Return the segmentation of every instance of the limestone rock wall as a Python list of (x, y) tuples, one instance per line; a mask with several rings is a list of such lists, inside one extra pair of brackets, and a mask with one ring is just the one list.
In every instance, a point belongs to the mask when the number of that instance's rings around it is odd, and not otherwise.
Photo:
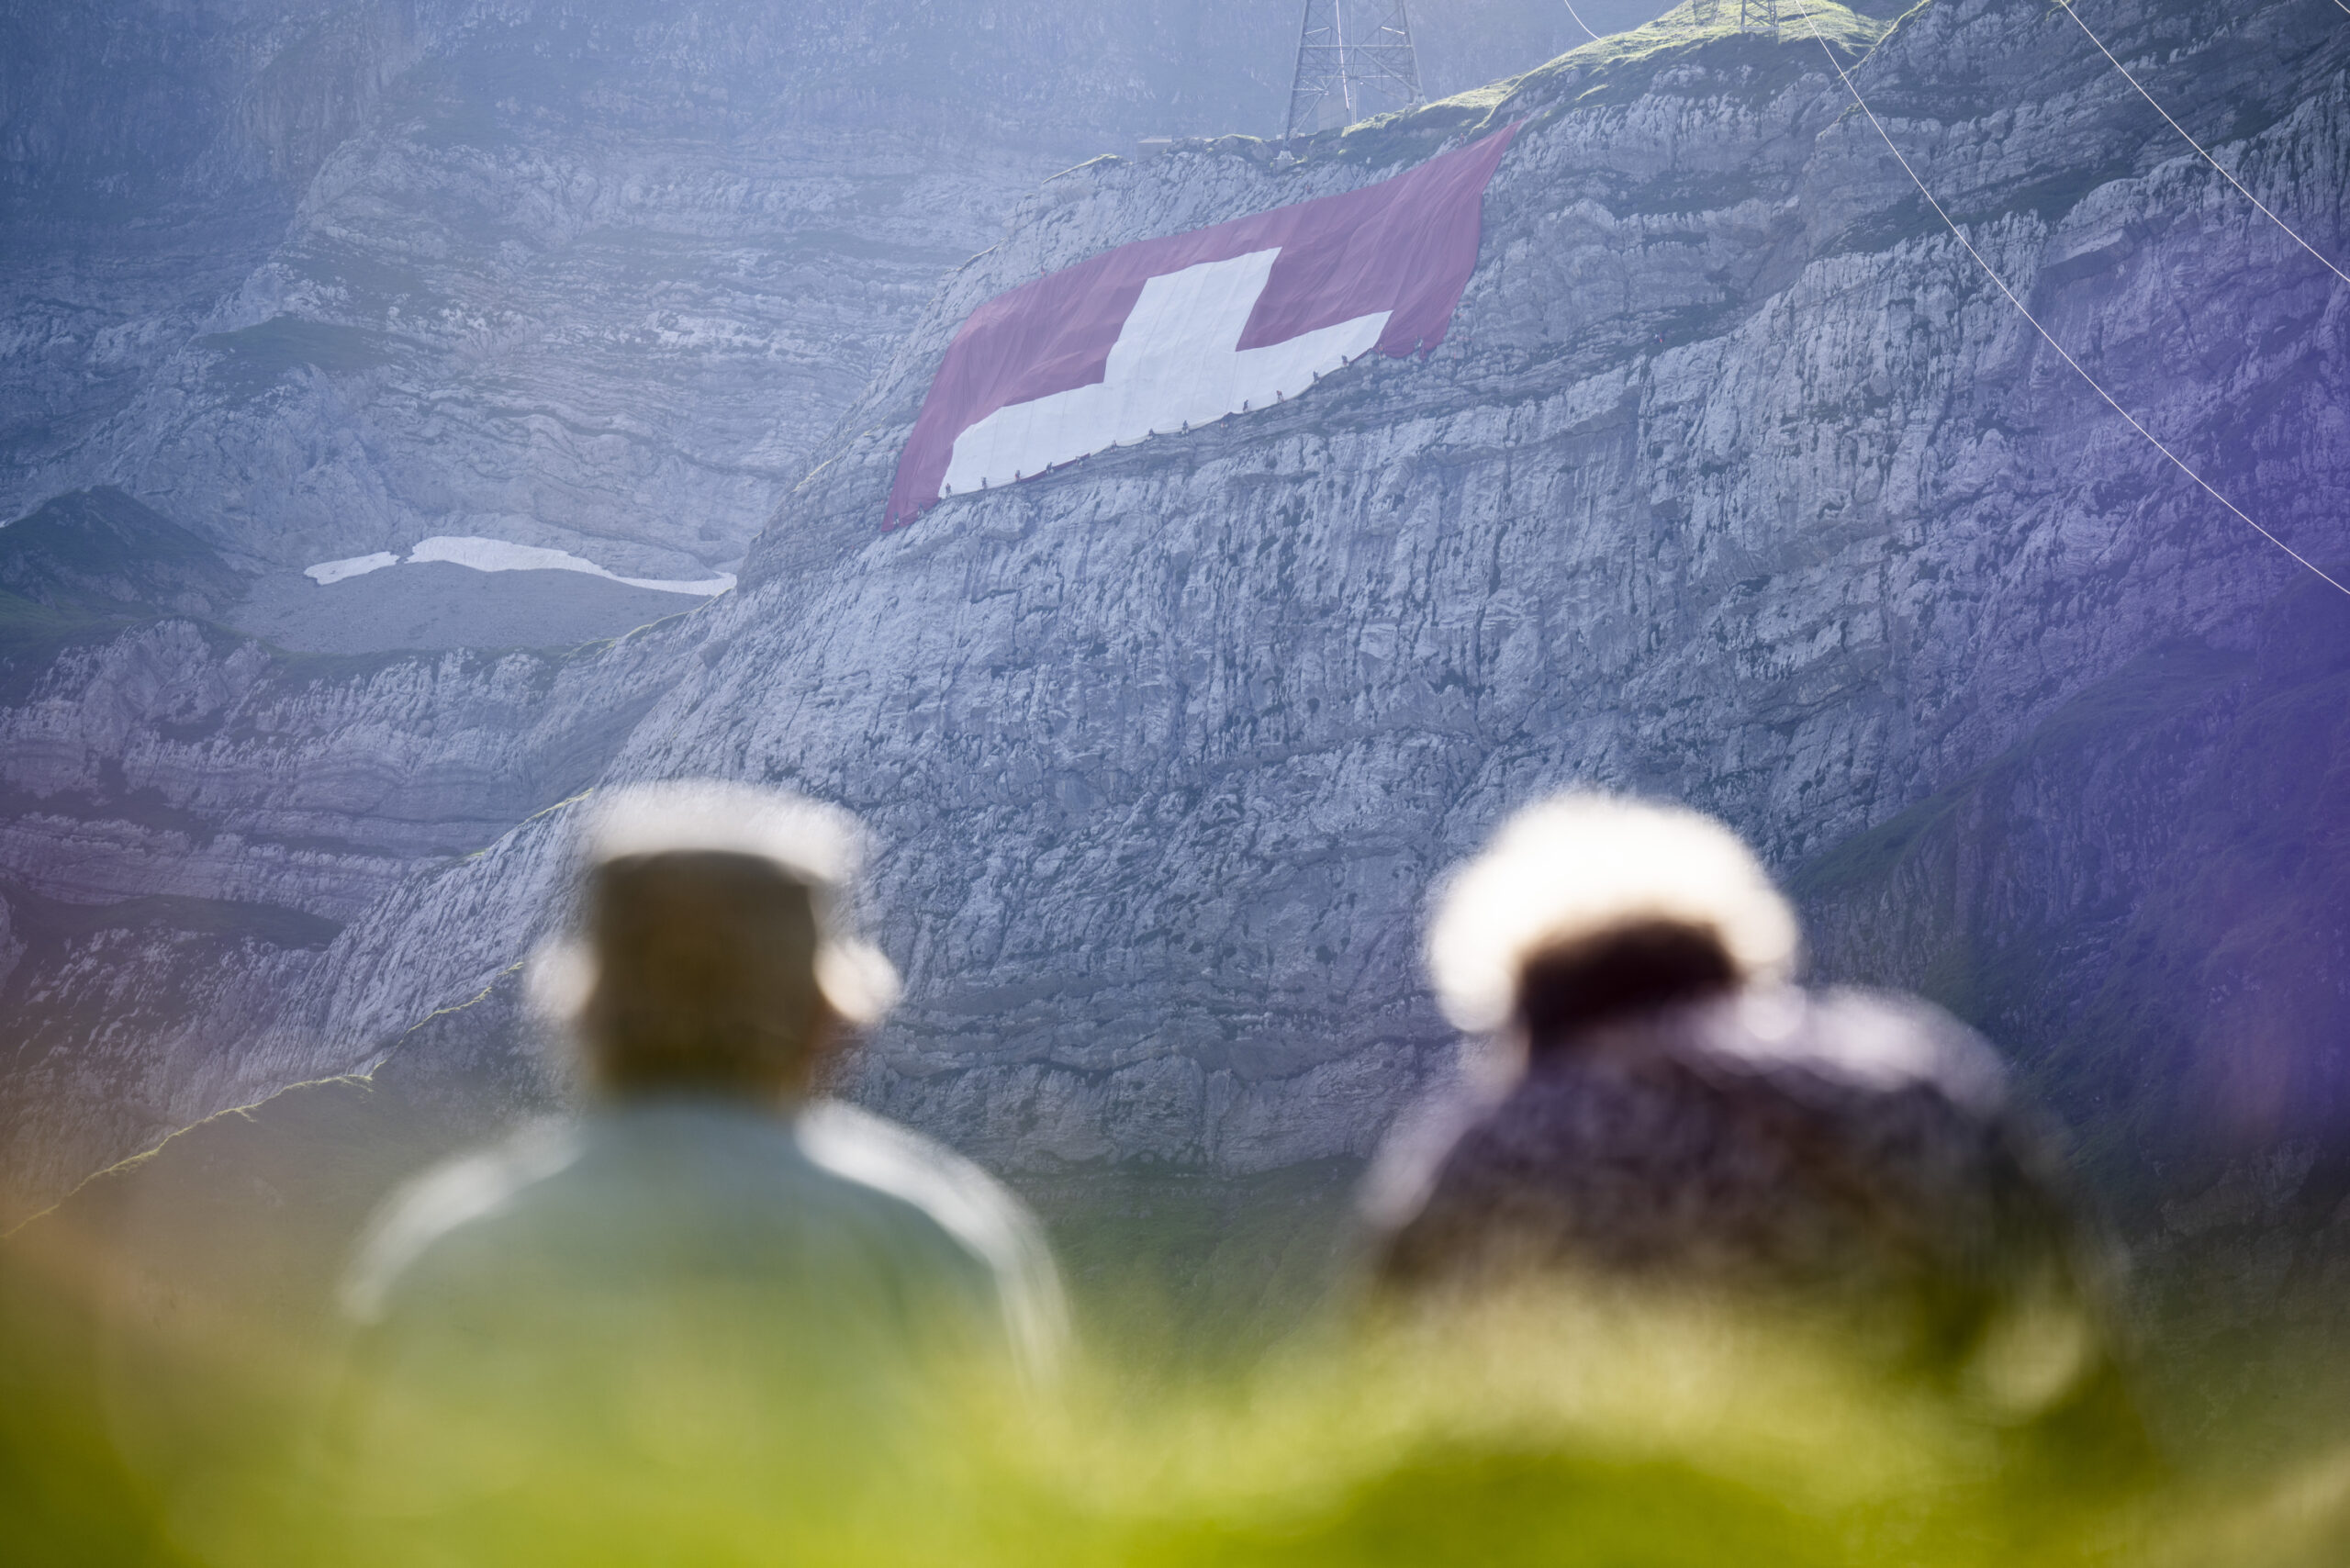
[[(771, 6), (764, 0), (350, 0), (293, 6), (271, 0), (0, 5), (0, 519), (79, 517), (122, 504), (217, 551), (197, 576), (253, 582), (247, 602), (166, 582), (142, 605), (0, 597), (1, 885), (18, 946), (0, 1058), (13, 1064), (0, 1171), (38, 1170), (37, 1193), (336, 1053), (285, 999), (339, 925), (398, 885), (581, 788), (643, 708), (632, 689), (554, 699), (568, 655), (501, 653), (514, 643), (575, 642), (688, 610), (694, 601), (558, 573), (487, 577), (442, 565), (319, 588), (298, 568), (451, 532), (564, 549), (625, 575), (702, 579), (734, 564), (945, 272), (996, 240), (1012, 202), (1055, 171), (1150, 134), (1276, 122), (1293, 20), (1258, 4)], [(217, 632), (151, 624), (174, 610), (361, 657), (288, 657)], [(1469, 30), (1540, 6), (1486, 5)], [(402, 657), (453, 643), (490, 653)]]
[[(1986, 759), (2083, 688), (2170, 638), (2230, 642), (2297, 568), (2211, 507), (2061, 365), (1928, 214), (1807, 40), (1707, 39), (1609, 62), (1570, 56), (1512, 91), (1346, 141), (1284, 173), (1252, 146), (1205, 144), (1140, 165), (1094, 164), (1046, 185), (1003, 244), (957, 273), (844, 426), (840, 454), (794, 492), (752, 559), (755, 588), (712, 611), (704, 653), (635, 732), (608, 778), (714, 772), (793, 783), (865, 812), (891, 846), (876, 895), (880, 936), (909, 973), (910, 1006), (874, 1045), (863, 1092), (1000, 1159), (1046, 1160), (1145, 1155), (1248, 1168), (1361, 1148), (1449, 1047), (1413, 972), (1429, 882), (1516, 801), (1573, 779), (1654, 790), (1721, 811), (1791, 868)], [(1932, 6), (1895, 29), (1859, 73), (1910, 155), (1981, 248), (2127, 404), (2305, 551), (2340, 550), (2342, 287), (2179, 148), (2116, 107), (2124, 86), (2020, 6)], [(891, 465), (946, 336), (981, 298), (1104, 247), (1361, 182), (1507, 118), (1528, 121), (1488, 195), (1483, 253), (1449, 342), (1427, 362), (1362, 363), (1282, 408), (1098, 458), (1012, 489), (951, 500), (900, 533), (875, 532)], [(551, 817), (367, 917), (329, 954), (338, 1027), (377, 1034), (506, 961), (556, 880), (564, 824)], [(2339, 37), (2262, 17), (2299, 49), (2268, 117), (2226, 148), (2273, 207), (2338, 227), (2346, 84)], [(2226, 56), (2157, 76), (2184, 109), (2274, 80), (2276, 57)], [(2224, 284), (2228, 326), (2181, 307), (2180, 277)], [(364, 981), (379, 944), (417, 955)], [(2049, 194), (2086, 157), (2110, 174)]]
[(522, 819), (589, 786), (612, 749), (672, 678), (680, 622), (640, 633), (594, 660), (593, 693), (577, 691), (576, 660), (527, 652), (297, 661), (187, 621), (164, 621), (70, 648), (0, 718), (0, 903), (10, 910), (0, 941), (9, 1025), (0, 1039), (0, 1137), (12, 1189), (46, 1194), (195, 1119), (297, 1081), (364, 1063), (381, 1045), (336, 1046), (311, 1013), (291, 1006), (348, 925), (397, 894), (421, 868), (462, 863)]
[[(907, 1005), (861, 1059), (856, 1092), (999, 1161), (1036, 1165), (1145, 1157), (1241, 1170), (1363, 1149), (1454, 1049), (1419, 991), (1415, 951), (1430, 882), (1517, 801), (1578, 779), (1664, 793), (1723, 812), (1790, 870), (2002, 754), (2082, 692), (2168, 643), (2248, 647), (2255, 613), (2300, 571), (2200, 495), (2063, 366), (1925, 207), (1807, 35), (1729, 37), (1684, 15), (1488, 91), (1320, 142), (1293, 167), (1248, 140), (1193, 141), (1147, 162), (1096, 161), (1042, 184), (999, 243), (946, 275), (772, 512), (734, 593), (683, 622), (558, 660), (395, 660), (380, 671), (255, 688), (303, 707), (258, 780), (229, 739), (157, 745), (178, 710), (114, 674), (55, 700), (132, 715), (89, 758), (204, 755), (229, 800), (295, 801), (326, 733), (416, 757), (408, 778), (516, 777), (496, 734), (507, 680), (530, 689), (529, 737), (577, 764), (453, 815), (511, 813), (478, 854), (319, 877), (357, 893), (244, 1028), (274, 1041), (211, 1081), (242, 1086), (364, 1062), (424, 1016), (492, 986), (557, 918), (569, 823), (552, 805), (586, 782), (710, 773), (792, 784), (863, 812), (885, 842), (868, 913), (910, 981)], [(2349, 293), (2178, 143), (2060, 15), (2014, 0), (1934, 0), (1892, 24), (1821, 9), (1822, 23), (1906, 154), (1986, 256), (2123, 404), (2269, 527), (2317, 559), (2344, 556)], [(979, 300), (1107, 247), (1362, 184), (1512, 118), (1525, 124), (1487, 195), (1482, 257), (1447, 344), (1425, 361), (1361, 362), (1281, 407), (1103, 456), (878, 531), (890, 470), (948, 336)], [(2350, 162), (2350, 37), (2306, 6), (2234, 10), (2132, 0), (2099, 24), (2155, 90), (2270, 206), (2339, 249), (2350, 236), (2339, 171)]]

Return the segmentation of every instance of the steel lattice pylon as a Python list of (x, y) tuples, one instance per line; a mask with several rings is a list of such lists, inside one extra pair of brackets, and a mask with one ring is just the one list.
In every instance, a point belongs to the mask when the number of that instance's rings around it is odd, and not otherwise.
[[(1740, 30), (1744, 31), (1753, 28), (1766, 28), (1775, 36), (1780, 32), (1780, 0), (1736, 0)], [(1694, 18), (1701, 13), (1708, 19), (1718, 21), (1730, 0), (1706, 0), (1701, 8), (1700, 0), (1689, 0), (1689, 8)]]
[(1415, 106), (1425, 101), (1404, 0), (1354, 0), (1355, 42), (1348, 42), (1341, 0), (1304, 0), (1297, 62), (1283, 140), (1285, 143), (1319, 130), (1325, 108), (1335, 99), (1347, 124), (1387, 109)]

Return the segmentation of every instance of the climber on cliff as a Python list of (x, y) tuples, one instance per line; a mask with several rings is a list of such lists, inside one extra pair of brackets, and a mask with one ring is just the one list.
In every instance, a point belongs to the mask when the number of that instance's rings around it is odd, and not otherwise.
[(1981, 1039), (1924, 1002), (1849, 991), (1808, 993), (1790, 983), (1799, 944), (1795, 914), (1744, 844), (1718, 823), (1687, 811), (1596, 794), (1570, 794), (1520, 812), (1444, 888), (1428, 940), (1427, 961), (1447, 1016), (1498, 1047), (1483, 1086), (1431, 1103), (1399, 1124), (1363, 1192), (1379, 1293), (1389, 1305), (1424, 1310), (1489, 1299), (1516, 1286), (1569, 1281), (1826, 1314), (1839, 1346), (1923, 1375), (2009, 1424), (2074, 1432), (2135, 1464), (2141, 1434), (2114, 1364), (2099, 1255), (2045, 1140), (2011, 1102), (2000, 1064)]
[(800, 1532), (851, 1525), (875, 1495), (919, 1470), (952, 1395), (990, 1377), (1014, 1389), (1048, 1371), (1064, 1328), (1059, 1286), (1038, 1229), (1020, 1204), (978, 1169), (919, 1136), (822, 1094), (849, 1028), (873, 1024), (895, 1000), (896, 971), (844, 924), (859, 832), (846, 815), (804, 800), (742, 786), (703, 783), (631, 789), (588, 812), (579, 940), (542, 950), (532, 979), (535, 999), (568, 1036), (585, 1087), (585, 1113), (425, 1174), (387, 1204), (363, 1244), (343, 1291), (357, 1345), (339, 1426), (359, 1491), (358, 1516), (462, 1518), (491, 1498), (498, 1506), (628, 1514), (632, 1496), (660, 1517), (727, 1518), (743, 1506), (787, 1516)]

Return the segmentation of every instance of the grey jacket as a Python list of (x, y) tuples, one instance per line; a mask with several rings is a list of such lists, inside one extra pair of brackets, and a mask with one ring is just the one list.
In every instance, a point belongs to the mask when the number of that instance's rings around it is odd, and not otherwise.
[(342, 1293), (355, 1340), (340, 1426), (359, 1473), (407, 1493), (394, 1503), (408, 1511), (523, 1482), (558, 1453), (565, 1464), (779, 1476), (821, 1501), (910, 1459), (951, 1396), (976, 1376), (1049, 1374), (1067, 1330), (1059, 1284), (1037, 1226), (1015, 1199), (968, 1161), (903, 1128), (830, 1101), (783, 1116), (722, 1101), (679, 1098), (630, 1104), (528, 1130), (490, 1151), (453, 1161), (417, 1180), (387, 1204), (361, 1247)]

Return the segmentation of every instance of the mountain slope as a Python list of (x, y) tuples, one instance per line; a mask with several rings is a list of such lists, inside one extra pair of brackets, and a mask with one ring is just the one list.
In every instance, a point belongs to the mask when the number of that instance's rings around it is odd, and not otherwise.
[[(787, 501), (746, 569), (755, 591), (712, 612), (704, 657), (635, 732), (608, 778), (712, 771), (795, 783), (866, 811), (893, 846), (876, 901), (913, 1001), (873, 1052), (866, 1092), (999, 1157), (1036, 1162), (1150, 1155), (1245, 1169), (1360, 1149), (1449, 1048), (1413, 975), (1418, 903), (1432, 875), (1528, 790), (1575, 778), (1664, 792), (1723, 812), (1792, 867), (1989, 759), (2095, 682), (2180, 637), (2238, 647), (2296, 568), (2201, 498), (2051, 357), (1929, 215), (1806, 39), (1726, 38), (1681, 25), (1567, 57), (1510, 87), (1350, 135), (1285, 173), (1244, 142), (1080, 170), (1045, 187), (1004, 243), (959, 272), (845, 425), (840, 454)], [(2129, 90), (2026, 7), (1940, 3), (1909, 15), (1858, 73), (1938, 193), (2125, 401), (2305, 551), (2338, 549), (2343, 296), (2332, 279), (2120, 99)], [(873, 532), (898, 447), (948, 333), (989, 295), (1108, 246), (1357, 184), (1510, 118), (1527, 125), (1487, 194), (1482, 258), (1448, 343), (1427, 361), (1362, 363), (1291, 403), (939, 507), (898, 534)], [(564, 824), (549, 818), (370, 913), (328, 956), (341, 989), (321, 1024), (357, 1043), (509, 961), (554, 883)], [(2286, 211), (2331, 214), (2346, 86), (2339, 33), (2266, 12), (2159, 84), (2189, 116), (2205, 101), (2258, 133), (2228, 149)], [(2228, 330), (2177, 314), (2177, 276), (2227, 280)], [(2287, 39), (2290, 75), (2239, 46), (2243, 36)]]
[[(856, 1092), (999, 1161), (1041, 1169), (1147, 1158), (1239, 1172), (1361, 1151), (1454, 1049), (1419, 991), (1414, 950), (1429, 881), (1529, 792), (1579, 779), (1659, 792), (1722, 812), (1790, 871), (1996, 762), (2095, 690), (2177, 645), (2221, 672), (2257, 654), (2262, 616), (2300, 569), (2213, 507), (2056, 361), (1923, 204), (1808, 35), (1740, 36), (1682, 14), (1493, 88), (1318, 141), (1293, 165), (1238, 137), (1079, 167), (1042, 185), (998, 246), (958, 267), (928, 302), (749, 552), (741, 589), (684, 621), (563, 657), (398, 661), (340, 680), (269, 676), (250, 689), (277, 720), (180, 743), (118, 654), (8, 717), (117, 710), (121, 729), (77, 756), (173, 802), (211, 790), (268, 823), (331, 713), (359, 758), (397, 722), (397, 771), (515, 765), (489, 734), (500, 681), (532, 692), (525, 741), (566, 757), (531, 810), (594, 782), (711, 772), (794, 784), (864, 812), (886, 841), (871, 913), (910, 982), (908, 1005), (866, 1054)], [(2185, 149), (2063, 17), (2009, 0), (1932, 0), (1893, 23), (1821, 9), (1821, 24), (1907, 156), (1986, 255), (2123, 402), (2264, 523), (2317, 559), (2344, 556), (2345, 290)], [(1109, 247), (1361, 185), (1507, 121), (1524, 125), (1487, 193), (1480, 261), (1445, 346), (1426, 360), (1360, 362), (1281, 406), (1103, 455), (878, 530), (895, 458), (953, 330), (985, 298)], [(492, 985), (557, 918), (568, 821), (514, 812), (485, 850), (376, 879), (234, 1041), (237, 1009), (156, 1079), (185, 1115), (216, 1094), (366, 1063), (420, 1018)], [(2120, 6), (2100, 29), (2270, 207), (2337, 242), (2350, 125), (2350, 39), (2306, 6), (2235, 12), (2169, 4)], [(84, 1149), (95, 1080), (62, 1084), (36, 1119)], [(218, 681), (253, 655), (180, 640), (186, 678)], [(1857, 971), (1871, 954), (1829, 919), (1826, 964)], [(2051, 914), (2087, 944), (2111, 940), (2102, 910)], [(1960, 997), (1996, 1026), (2006, 1000)], [(472, 1049), (518, 1050), (495, 1026)]]

